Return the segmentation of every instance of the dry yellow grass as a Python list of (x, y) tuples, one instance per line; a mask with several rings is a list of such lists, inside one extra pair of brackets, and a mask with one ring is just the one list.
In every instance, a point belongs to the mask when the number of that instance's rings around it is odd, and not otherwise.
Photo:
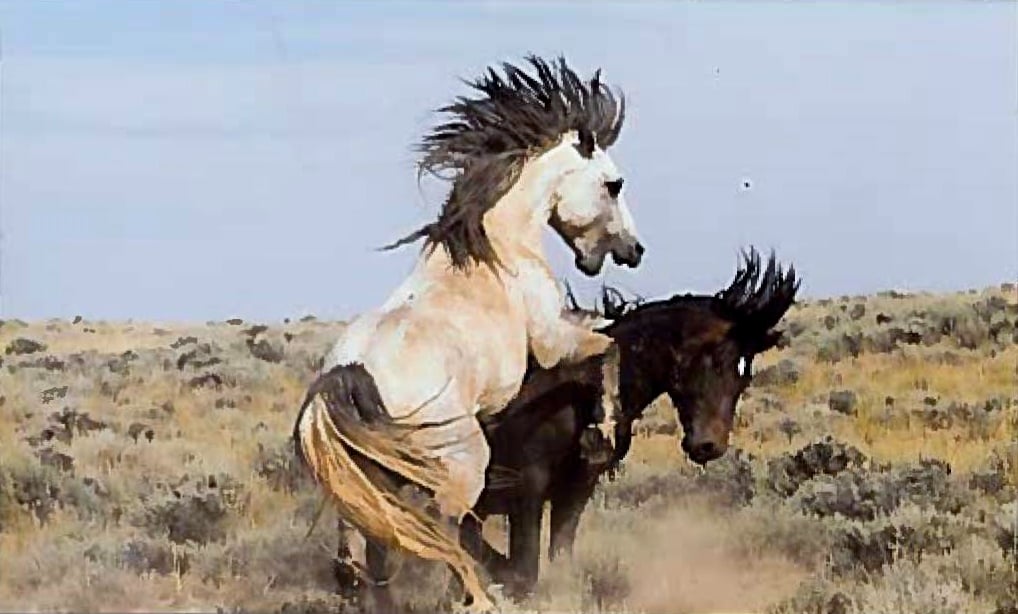
[[(334, 517), (330, 510), (307, 541), (303, 541), (320, 498), (292, 464), (288, 440), (298, 405), (318, 359), (342, 324), (296, 321), (251, 334), (250, 325), (38, 322), (25, 325), (9, 321), (0, 326), (0, 350), (25, 337), (47, 345), (39, 352), (3, 355), (0, 371), (0, 610), (171, 610), (216, 608), (268, 611), (311, 598), (336, 612), (330, 559), (335, 548)], [(1008, 449), (1018, 438), (1018, 349), (1011, 334), (1018, 311), (1013, 290), (990, 289), (981, 293), (897, 298), (886, 296), (810, 303), (794, 308), (786, 324), (801, 329), (788, 347), (758, 358), (756, 372), (792, 360), (798, 379), (754, 386), (742, 403), (732, 448), (755, 455), (754, 461), (729, 461), (701, 470), (683, 458), (676, 435), (653, 425), (674, 425), (674, 409), (661, 399), (647, 415), (621, 478), (603, 488), (584, 516), (574, 559), (547, 565), (539, 594), (525, 604), (503, 604), (509, 610), (688, 612), (761, 611), (792, 596), (812, 576), (828, 577), (823, 555), (842, 530), (841, 520), (809, 518), (766, 489), (767, 465), (829, 434), (877, 461), (901, 466), (925, 457), (948, 461), (959, 487)], [(867, 579), (838, 576), (825, 584), (850, 596), (855, 609), (918, 594), (899, 610), (926, 614), (918, 605), (939, 583), (950, 587), (949, 603), (970, 604), (973, 612), (993, 603), (993, 584), (977, 598), (959, 587), (980, 585), (979, 564), (1006, 575), (1005, 551), (994, 545), (992, 530), (953, 554), (931, 555), (915, 565), (903, 561)], [(950, 320), (950, 334), (877, 352), (881, 331), (896, 326), (909, 330), (925, 317), (928, 330)], [(928, 419), (932, 409), (946, 412), (952, 403), (981, 408), (989, 401), (1000, 404), (978, 414), (980, 423), (958, 419), (942, 425)], [(404, 581), (422, 609), (433, 609), (441, 590), (423, 591), (427, 576), (406, 571)], [(969, 490), (973, 503), (988, 518), (1004, 518), (1013, 503)], [(105, 425), (64, 434), (57, 415), (66, 407)], [(713, 491), (749, 487), (757, 494), (751, 503), (718, 503)], [(855, 393), (854, 411), (842, 414), (827, 407), (832, 390)], [(1018, 460), (1005, 467), (1006, 494), (1018, 487)], [(755, 483), (740, 485), (730, 470), (751, 467)], [(1012, 324), (992, 340), (984, 329), (1003, 318)], [(844, 336), (864, 339), (857, 356), (846, 354)], [(487, 535), (504, 540), (504, 527), (495, 519), (486, 526)], [(73, 469), (41, 454), (44, 449), (71, 459)], [(994, 310), (984, 321), (974, 316), (986, 303)], [(850, 317), (855, 304), (865, 304), (865, 317)], [(278, 353), (258, 354), (255, 339)], [(876, 325), (878, 312), (892, 321)], [(64, 364), (42, 364), (44, 355)]]
[[(954, 424), (950, 428), (934, 429), (909, 413), (906, 409), (922, 407), (924, 398), (931, 397), (965, 403), (981, 403), (992, 397), (1013, 398), (1018, 392), (1018, 347), (1011, 346), (988, 358), (977, 352), (961, 352), (957, 365), (933, 362), (920, 351), (894, 355), (864, 355), (833, 364), (813, 362), (804, 366), (799, 380), (792, 385), (775, 388), (772, 393), (791, 410), (790, 415), (819, 411), (829, 419), (829, 432), (839, 439), (851, 443), (879, 461), (894, 462), (931, 458), (946, 460), (959, 470), (970, 471), (986, 460), (987, 451), (997, 446), (1018, 440), (1018, 408), (1009, 408), (1009, 414), (990, 430), (985, 439), (970, 438), (965, 424)], [(737, 431), (732, 438), (737, 446), (769, 457), (794, 449), (803, 444), (803, 438), (755, 440), (746, 431)], [(857, 414), (851, 417), (832, 414), (826, 409), (826, 396), (833, 389), (853, 390), (858, 396)], [(761, 366), (775, 364), (788, 355), (788, 351), (769, 354)], [(892, 396), (897, 409), (885, 413), (885, 400)], [(752, 414), (755, 405), (750, 400), (742, 411)]]

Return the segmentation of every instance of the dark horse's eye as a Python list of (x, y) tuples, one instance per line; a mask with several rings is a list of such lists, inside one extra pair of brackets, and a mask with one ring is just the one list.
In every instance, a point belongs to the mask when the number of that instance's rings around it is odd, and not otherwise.
[(612, 181), (606, 181), (605, 185), (611, 198), (617, 198), (621, 192), (624, 180), (622, 177)]

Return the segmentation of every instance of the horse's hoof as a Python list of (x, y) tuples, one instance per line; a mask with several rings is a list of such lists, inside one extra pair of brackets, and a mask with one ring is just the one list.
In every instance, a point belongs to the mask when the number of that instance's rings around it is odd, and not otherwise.
[(491, 595), (495, 602), (503, 602), (507, 600), (507, 596), (505, 592), (505, 586), (502, 584), (490, 584), (487, 589), (488, 594)]
[(485, 595), (481, 595), (475, 597), (470, 604), (462, 603), (452, 611), (456, 614), (495, 614), (497, 609), (493, 601)]
[(357, 599), (363, 589), (363, 587), (356, 569), (347, 561), (337, 559), (333, 559), (333, 574), (336, 581), (336, 590), (337, 594), (351, 600)]

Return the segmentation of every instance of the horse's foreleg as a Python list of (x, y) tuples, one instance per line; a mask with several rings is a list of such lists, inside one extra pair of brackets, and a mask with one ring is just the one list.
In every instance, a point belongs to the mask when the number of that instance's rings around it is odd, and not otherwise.
[[(613, 339), (607, 335), (594, 331), (590, 325), (585, 325), (563, 317), (561, 299), (556, 289), (549, 292), (536, 291), (525, 293), (527, 312), (527, 331), (530, 342), (530, 351), (542, 368), (549, 369), (561, 362), (579, 362), (589, 358), (604, 354), (613, 343)], [(554, 287), (554, 279), (547, 279), (551, 283)]]
[(575, 348), (566, 358), (571, 362), (579, 362), (587, 359), (603, 355), (614, 345), (614, 340), (610, 337), (604, 334), (598, 332), (592, 331), (577, 325), (572, 324), (574, 338), (573, 343)]
[(595, 413), (597, 421), (597, 427), (613, 449), (616, 445), (617, 420), (621, 414), (620, 387), (620, 365), (621, 354), (619, 346), (613, 344), (601, 362), (601, 398)]
[(607, 335), (589, 329), (568, 320), (560, 319), (555, 324), (555, 329), (547, 336), (542, 338), (532, 337), (531, 350), (535, 358), (542, 368), (548, 369), (556, 366), (560, 363), (577, 363), (592, 358), (604, 355), (614, 344), (614, 340)]
[(554, 559), (558, 556), (570, 556), (575, 540), (580, 519), (585, 508), (595, 489), (596, 479), (586, 482), (578, 482), (571, 488), (555, 493), (551, 501), (550, 526), (550, 539), (549, 558)]
[(539, 577), (540, 554), (540, 534), (543, 502), (540, 498), (524, 497), (515, 503), (509, 515), (510, 561), (514, 574), (513, 585), (509, 587), (512, 593), (518, 598), (524, 597), (532, 591)]

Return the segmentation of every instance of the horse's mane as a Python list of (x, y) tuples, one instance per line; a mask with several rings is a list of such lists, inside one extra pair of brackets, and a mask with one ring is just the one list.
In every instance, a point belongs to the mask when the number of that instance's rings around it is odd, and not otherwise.
[(565, 288), (565, 297), (567, 309), (574, 314), (592, 316), (614, 321), (643, 304), (643, 298), (638, 296), (628, 297), (620, 290), (612, 286), (602, 285), (600, 302), (596, 302), (590, 307), (584, 307), (580, 305), (571, 287), (567, 282)]
[[(437, 111), (449, 115), (448, 120), (424, 136), (417, 150), (424, 155), (418, 165), (418, 176), (428, 173), (451, 180), (453, 185), (437, 220), (424, 226), (385, 248), (390, 249), (424, 238), (426, 250), (442, 245), (457, 269), (475, 263), (496, 264), (497, 258), (482, 224), (483, 215), (506, 193), (516, 179), (527, 157), (547, 150), (566, 132), (577, 130), (580, 138), (580, 153), (589, 157), (596, 146), (606, 149), (617, 140), (625, 115), (625, 100), (620, 93), (618, 99), (600, 79), (599, 69), (588, 82), (583, 82), (561, 57), (551, 63), (530, 54), (525, 60), (537, 73), (532, 76), (510, 63), (502, 63), (504, 77), (490, 67), (486, 74), (466, 84), (481, 95), (474, 98), (463, 96)], [(444, 171), (451, 171), (451, 176), (442, 176)]]
[(766, 268), (762, 268), (760, 255), (753, 247), (747, 252), (743, 252), (742, 257), (743, 262), (729, 287), (717, 293), (713, 299), (717, 311), (735, 324), (739, 328), (752, 334), (762, 334), (776, 325), (793, 303), (801, 281), (796, 276), (794, 266), (790, 266), (786, 271), (777, 263), (773, 251), (769, 256)]
[(776, 325), (793, 303), (800, 284), (793, 266), (785, 270), (777, 262), (773, 251), (769, 257), (766, 267), (762, 266), (760, 254), (752, 247), (742, 253), (742, 259), (734, 279), (729, 286), (713, 295), (688, 293), (661, 300), (647, 301), (638, 296), (627, 297), (620, 289), (603, 285), (600, 302), (589, 308), (581, 308), (568, 285), (566, 295), (568, 307), (575, 312), (592, 313), (618, 324), (635, 316), (646, 316), (652, 312), (666, 319), (671, 319), (669, 313), (675, 309), (690, 308), (704, 309), (728, 321), (746, 334), (764, 334)]
[(604, 285), (602, 289), (601, 303), (598, 309), (602, 316), (611, 320), (616, 320), (628, 313), (644, 304), (644, 299), (639, 296), (628, 297), (621, 291), (615, 287)]

